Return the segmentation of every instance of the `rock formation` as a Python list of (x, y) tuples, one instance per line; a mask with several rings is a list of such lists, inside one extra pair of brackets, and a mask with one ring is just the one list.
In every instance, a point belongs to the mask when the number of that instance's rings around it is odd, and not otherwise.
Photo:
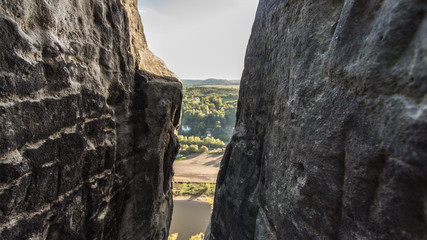
[(179, 123), (181, 108), (181, 83), (147, 47), (135, 0), (1, 0), (0, 5), (0, 222), (0, 239), (166, 239), (170, 222), (172, 203), (171, 187), (172, 163), (178, 148), (176, 132)]
[(333, 0), (285, 0), (281, 1), (261, 0), (258, 9), (246, 55), (245, 68), (242, 77), (235, 132), (223, 158), (218, 176), (214, 210), (211, 225), (210, 240), (240, 239), (426, 239), (427, 227), (427, 63), (427, 2), (423, 0), (366, 1), (356, 0), (337, 1)]

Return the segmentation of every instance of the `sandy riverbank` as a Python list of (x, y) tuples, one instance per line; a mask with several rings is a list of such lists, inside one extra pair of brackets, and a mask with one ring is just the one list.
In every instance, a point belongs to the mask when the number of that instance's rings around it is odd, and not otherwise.
[(186, 160), (175, 161), (173, 166), (175, 174), (173, 180), (183, 182), (187, 181), (194, 182), (210, 182), (215, 183), (219, 169), (220, 163), (223, 155), (202, 153), (200, 154), (192, 154), (188, 156)]

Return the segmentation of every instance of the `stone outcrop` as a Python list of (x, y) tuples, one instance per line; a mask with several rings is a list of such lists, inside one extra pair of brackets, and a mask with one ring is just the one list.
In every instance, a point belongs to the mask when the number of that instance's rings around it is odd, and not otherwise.
[(235, 132), (223, 158), (218, 176), (215, 203), (211, 224), (210, 240), (240, 239), (426, 239), (427, 151), (427, 2), (422, 0), (367, 1), (355, 0), (338, 1), (294, 0), (283, 1), (261, 0), (258, 9), (245, 59), (245, 69), (242, 77)]
[(176, 133), (181, 113), (181, 83), (147, 47), (135, 0), (1, 0), (0, 5), (0, 222), (0, 239), (167, 239), (172, 207), (171, 182), (173, 160), (178, 150)]

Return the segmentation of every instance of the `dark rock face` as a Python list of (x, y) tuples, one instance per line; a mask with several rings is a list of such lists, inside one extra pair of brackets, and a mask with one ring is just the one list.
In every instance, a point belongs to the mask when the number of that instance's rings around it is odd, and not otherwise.
[(235, 133), (222, 161), (218, 180), (211, 226), (210, 240), (235, 239), (426, 239), (427, 155), (427, 2), (422, 0), (370, 1), (317, 1), (313, 0), (287, 1), (261, 0), (248, 48), (240, 93)]
[(92, 0), (56, 1), (2, 0), (0, 4), (0, 218), (0, 239), (167, 239), (172, 209), (171, 181), (173, 160), (178, 150), (176, 131), (179, 123), (181, 108), (181, 82), (147, 48), (135, 0)]

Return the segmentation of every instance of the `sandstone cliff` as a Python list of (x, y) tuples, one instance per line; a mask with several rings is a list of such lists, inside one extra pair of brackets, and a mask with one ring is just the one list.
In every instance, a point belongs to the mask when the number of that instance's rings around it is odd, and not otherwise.
[(0, 222), (0, 239), (166, 239), (170, 222), (172, 203), (171, 187), (172, 163), (178, 148), (176, 132), (179, 123), (181, 108), (181, 83), (147, 47), (135, 0), (1, 0), (0, 5)]
[(242, 79), (235, 132), (223, 158), (217, 184), (210, 240), (235, 239), (426, 239), (427, 143), (427, 2), (423, 0), (366, 1), (356, 0), (337, 1), (333, 0), (285, 0), (281, 1), (261, 0), (246, 55), (245, 68)]

